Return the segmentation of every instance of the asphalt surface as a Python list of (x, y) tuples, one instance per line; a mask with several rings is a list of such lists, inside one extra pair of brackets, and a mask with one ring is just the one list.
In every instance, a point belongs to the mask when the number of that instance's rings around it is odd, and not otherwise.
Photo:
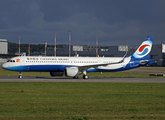
[(101, 77), (97, 78), (92, 77), (88, 79), (83, 79), (81, 78), (77, 79), (62, 77), (24, 77), (21, 79), (20, 79), (16, 77), (0, 77), (0, 82), (103, 82), (120, 83), (165, 83), (165, 79), (164, 77), (154, 78), (99, 78)]

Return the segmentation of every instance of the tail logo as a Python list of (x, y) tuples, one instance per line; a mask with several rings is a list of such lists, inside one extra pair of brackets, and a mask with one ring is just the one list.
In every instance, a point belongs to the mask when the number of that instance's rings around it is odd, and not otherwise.
[(152, 42), (150, 41), (147, 41), (143, 42), (143, 43), (137, 50), (134, 54), (133, 56), (136, 58), (141, 58), (149, 54), (151, 50)]
[[(144, 45), (142, 45), (139, 49), (139, 53), (141, 54), (137, 54), (141, 56), (142, 56), (146, 54), (147, 53), (149, 49), (147, 48), (150, 47), (150, 45), (146, 44)], [(148, 46), (148, 47), (147, 47), (147, 46)]]

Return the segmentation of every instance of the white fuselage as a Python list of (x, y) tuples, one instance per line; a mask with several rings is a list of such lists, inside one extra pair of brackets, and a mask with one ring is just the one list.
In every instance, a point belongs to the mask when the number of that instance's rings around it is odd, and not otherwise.
[[(51, 57), (33, 56), (21, 56), (19, 57), (14, 57), (12, 58), (7, 62), (2, 65), (3, 68), (8, 70), (19, 71), (65, 71), (63, 70), (67, 67), (73, 67), (88, 66), (102, 64), (106, 64), (111, 63), (110, 64), (110, 65), (102, 66), (98, 66), (97, 68), (104, 71), (105, 70), (111, 70), (115, 69), (124, 68), (129, 62), (131, 58), (129, 57), (124, 59), (124, 62), (123, 62), (119, 64), (111, 64), (112, 63), (115, 63), (120, 61), (121, 59), (122, 61), (122, 57)], [(89, 68), (92, 69), (92, 68), (93, 67)]]
[(18, 71), (21, 73), (25, 71), (37, 71), (41, 72), (43, 71), (50, 72), (51, 77), (52, 76), (56, 76), (58, 72), (61, 76), (61, 73), (63, 73), (68, 77), (78, 78), (78, 75), (82, 73), (84, 74), (83, 78), (86, 79), (89, 77), (86, 74), (86, 72), (100, 72), (119, 71), (126, 70), (135, 68), (140, 66), (144, 66), (150, 64), (155, 63), (155, 60), (149, 58), (150, 53), (152, 46), (154, 36), (147, 36), (147, 37), (131, 57), (126, 57), (127, 53), (127, 51), (124, 57), (52, 57), (32, 56), (24, 56), (14, 57), (9, 60), (6, 63), (2, 64), (2, 68), (13, 71)]

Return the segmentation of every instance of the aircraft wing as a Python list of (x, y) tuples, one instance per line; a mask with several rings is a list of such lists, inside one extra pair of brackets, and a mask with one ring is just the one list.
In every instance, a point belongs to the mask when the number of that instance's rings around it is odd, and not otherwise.
[(121, 63), (120, 60), (119, 62), (113, 63), (100, 64), (92, 65), (78, 66), (79, 71), (82, 72), (88, 70), (86, 69), (94, 68), (98, 68), (100, 66), (105, 66), (113, 64), (117, 64)]
[(124, 60), (126, 58), (127, 54), (127, 52), (122, 59), (122, 60), (118, 61), (120, 62), (107, 63), (102, 64), (88, 65), (82, 66), (78, 66), (79, 71), (82, 72), (88, 70), (86, 69), (94, 68), (98, 68), (100, 66), (104, 66), (116, 64), (119, 64), (125, 61)]

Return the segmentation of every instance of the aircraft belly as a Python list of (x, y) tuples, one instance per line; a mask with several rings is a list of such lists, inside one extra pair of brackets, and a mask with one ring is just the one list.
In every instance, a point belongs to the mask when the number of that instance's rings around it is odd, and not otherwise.
[(59, 65), (32, 65), (30, 66), (26, 66), (26, 71), (62, 71), (61, 67), (63, 66)]
[(25, 71), (29, 72), (32, 71), (39, 71), (39, 72), (43, 71), (47, 72), (52, 71), (65, 71), (63, 70), (67, 67), (71, 67), (70, 66), (64, 65), (25, 65), (23, 66), (14, 66), (6, 68), (7, 70), (16, 71), (23, 71), (21, 72)]

